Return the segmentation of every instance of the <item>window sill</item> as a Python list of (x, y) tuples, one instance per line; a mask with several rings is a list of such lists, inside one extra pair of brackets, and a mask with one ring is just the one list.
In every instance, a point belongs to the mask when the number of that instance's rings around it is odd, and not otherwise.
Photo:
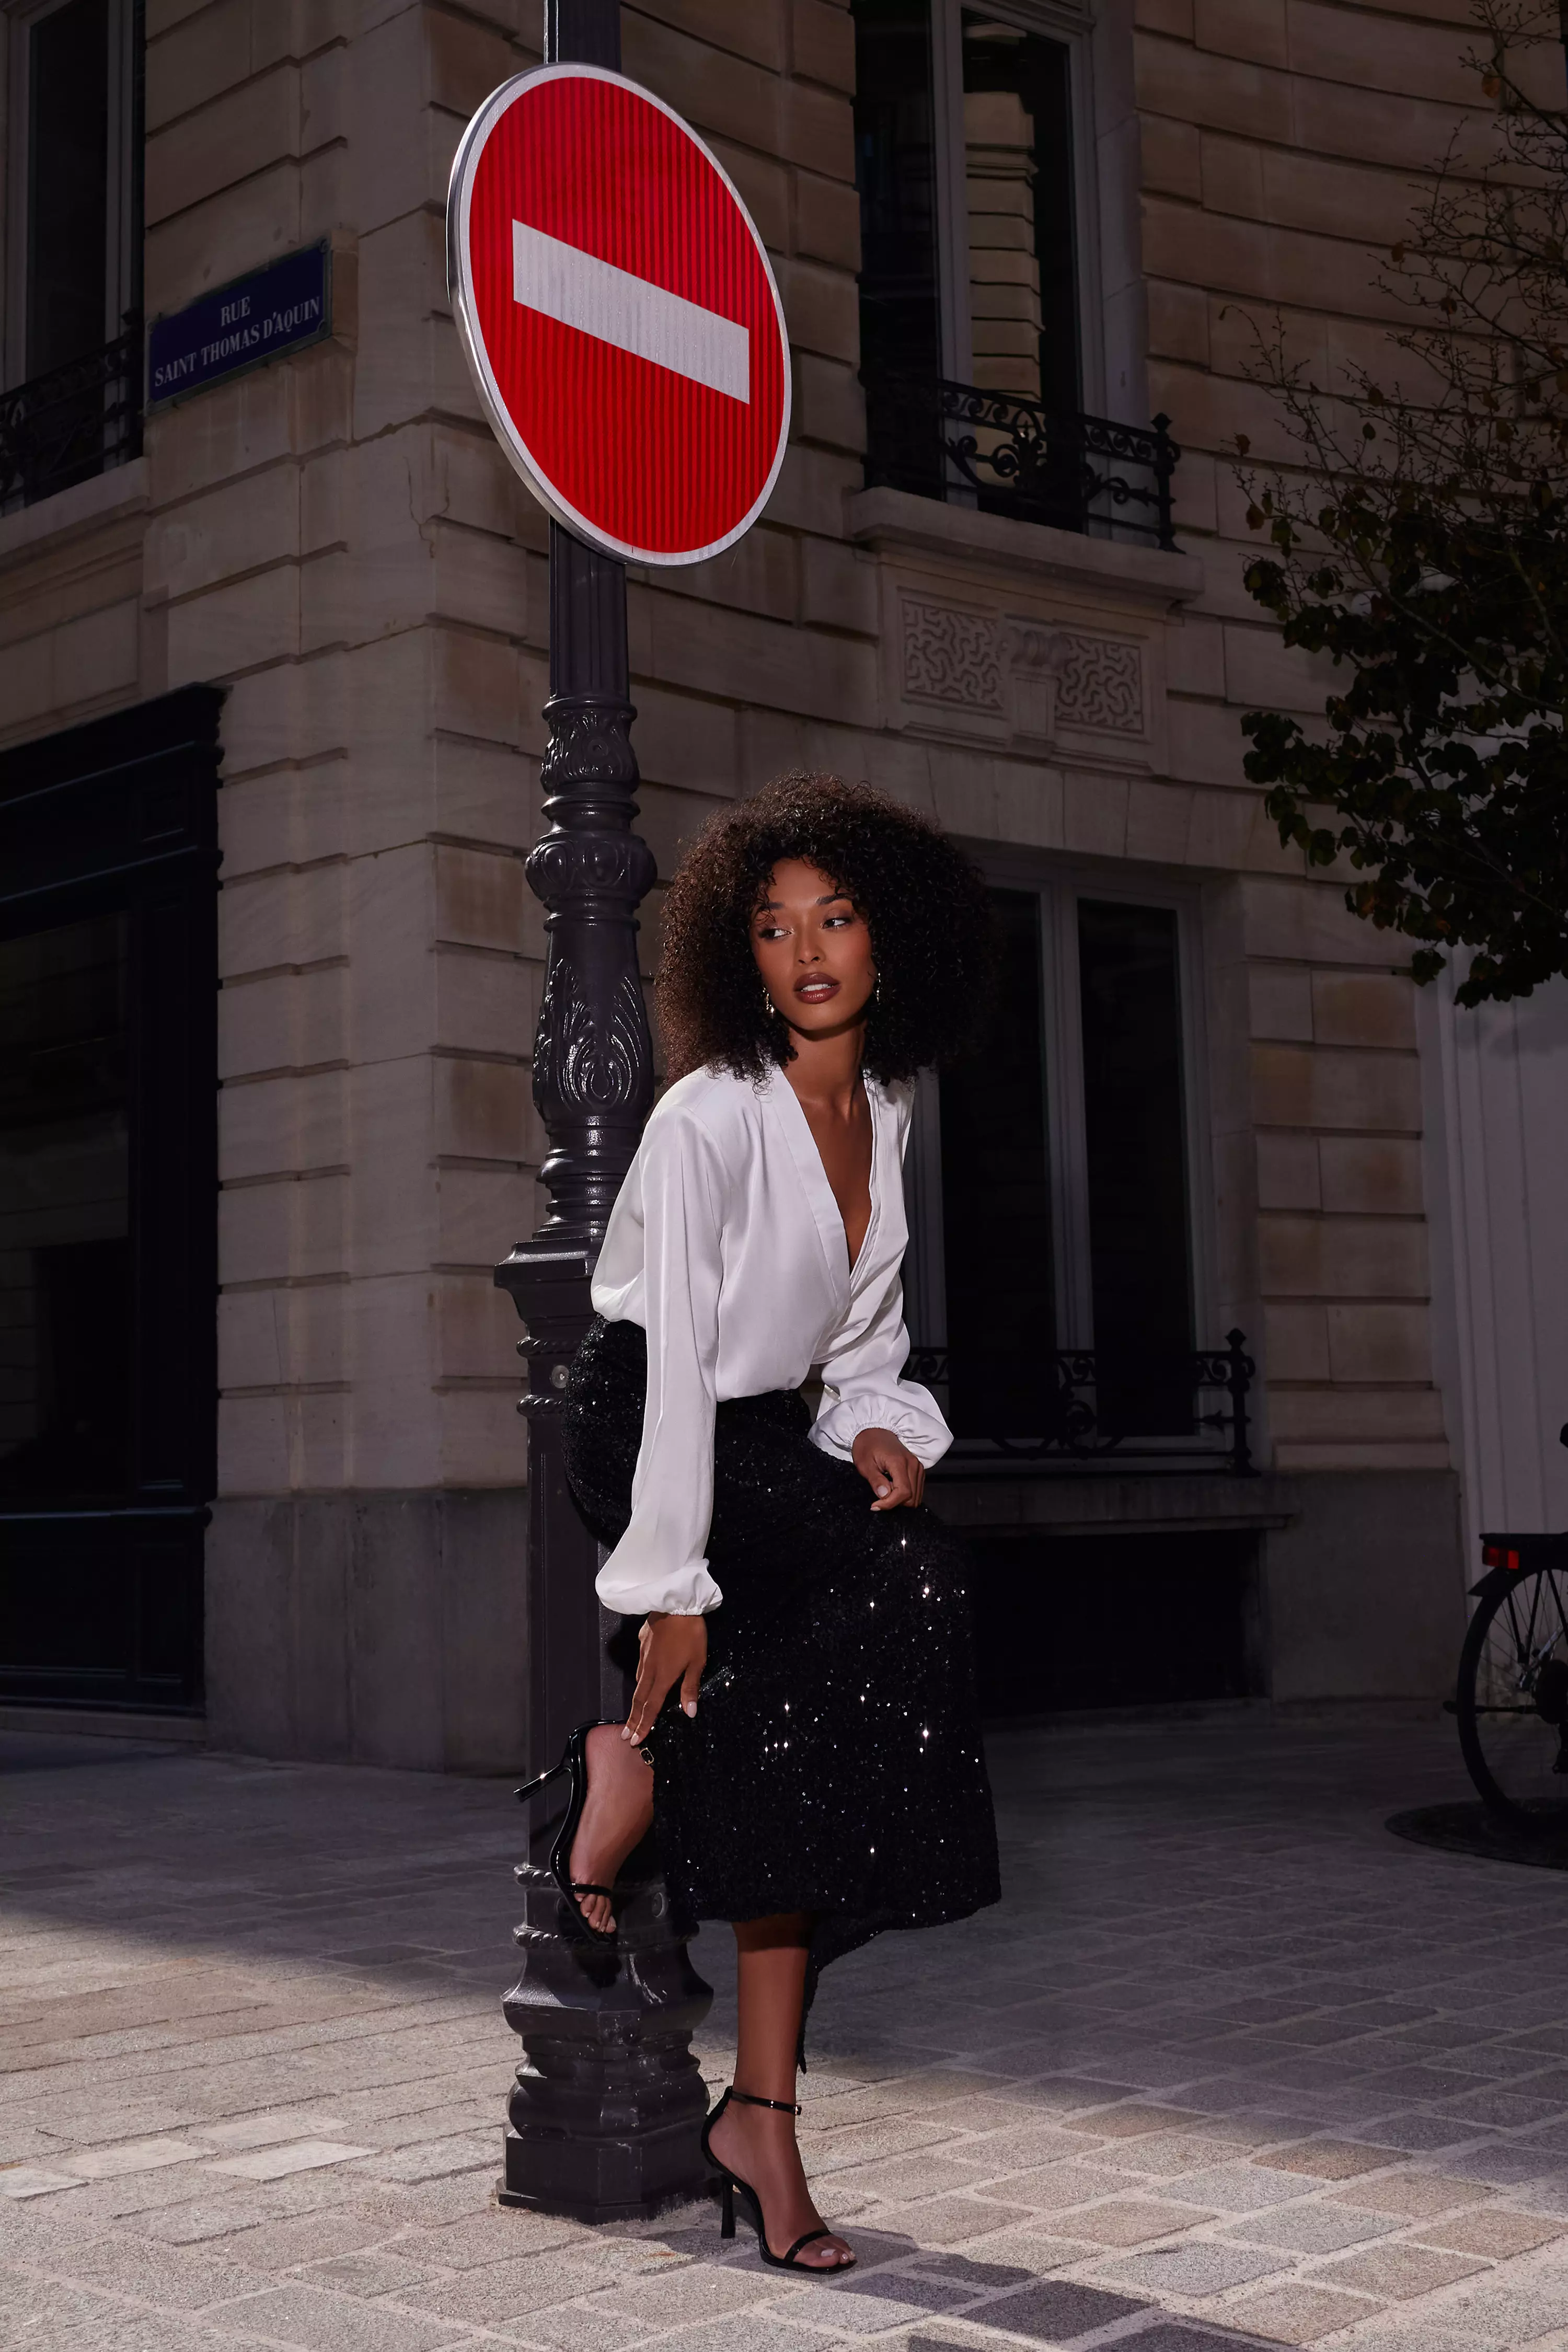
[(1146, 603), (1184, 604), (1201, 595), (1205, 585), (1205, 566), (1197, 557), (1121, 541), (1096, 539), (886, 487), (851, 492), (845, 504), (850, 539), (872, 548), (913, 549), (1131, 598)]
[(93, 529), (149, 504), (148, 460), (141, 456), (0, 518), (0, 566), (40, 543)]

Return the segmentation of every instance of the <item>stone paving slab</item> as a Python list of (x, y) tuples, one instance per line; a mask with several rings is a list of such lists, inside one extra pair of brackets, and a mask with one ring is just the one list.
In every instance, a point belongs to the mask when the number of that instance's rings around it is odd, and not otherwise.
[[(994, 1737), (1007, 1901), (986, 1917), (923, 1938), (891, 1936), (829, 1973), (814, 2020), (802, 2136), (826, 2214), (852, 2227), (861, 2263), (842, 2280), (805, 2282), (763, 2268), (751, 2242), (722, 2242), (705, 2203), (636, 2230), (600, 2231), (495, 2206), (500, 2119), (516, 2050), (498, 2007), (510, 1979), (518, 1823), (504, 1784), (302, 1767), (50, 1738), (48, 1760), (7, 1777), (0, 1832), (0, 2337), (9, 2352), (826, 2352), (874, 2343), (900, 2352), (1002, 2352), (1005, 2346), (1206, 2352), (1298, 2344), (1396, 2352), (1568, 2352), (1568, 1971), (1560, 1879), (1401, 1844), (1381, 1828), (1389, 1811), (1466, 1793), (1446, 1727), (1280, 1727), (1252, 1719)], [(700, 2053), (711, 2084), (729, 2079), (732, 1967), (726, 1937), (710, 1932), (695, 1950), (717, 1993)], [(28, 1751), (20, 1733), (0, 1738), (0, 1771)]]

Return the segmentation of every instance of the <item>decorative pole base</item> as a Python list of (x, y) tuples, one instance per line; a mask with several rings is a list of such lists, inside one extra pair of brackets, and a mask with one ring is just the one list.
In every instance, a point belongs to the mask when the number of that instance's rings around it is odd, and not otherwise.
[[(689, 2040), (712, 2000), (674, 1928), (650, 1842), (630, 1858), (615, 1902), (619, 1932), (614, 1948), (587, 1943), (574, 1931), (549, 1872), (529, 1864), (516, 1868), (524, 1894), (521, 1974), (502, 2005), (526, 2052), (510, 2099), (500, 2200), (592, 2223), (648, 2216), (701, 2193), (707, 2175), (698, 2143), (708, 2099)], [(559, 1758), (569, 1730), (584, 1720), (624, 1718), (627, 1701), (625, 1675), (605, 1646), (618, 1621), (601, 1611), (593, 1590), (599, 1549), (574, 1506), (566, 1482), (559, 1418), (565, 1371), (590, 1318), (593, 1246), (544, 1236), (519, 1245), (495, 1272), (526, 1321), (529, 1391), (521, 1402), (530, 1423), (531, 1770), (543, 1770)], [(562, 1815), (537, 1808), (531, 1852), (546, 1851)]]
[(694, 1971), (684, 1938), (671, 1927), (667, 1893), (657, 1876), (634, 1875), (617, 1886), (615, 1907), (619, 1931), (615, 1948), (589, 1945), (571, 1931), (558, 1892), (547, 1871), (523, 1864), (515, 1873), (524, 1890), (525, 1921), (514, 1931), (524, 1954), (521, 1974), (502, 2005), (509, 2022), (522, 2039), (525, 2056), (510, 2099), (500, 2202), (594, 2222), (644, 2218), (704, 2195), (710, 2177), (700, 2155), (699, 2136), (708, 2099), (689, 2038), (709, 2011), (712, 1990)]

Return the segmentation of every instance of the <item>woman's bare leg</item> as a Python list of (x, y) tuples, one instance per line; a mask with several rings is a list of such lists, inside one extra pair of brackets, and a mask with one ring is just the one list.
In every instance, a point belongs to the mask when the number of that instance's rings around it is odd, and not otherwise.
[[(612, 1885), (627, 1856), (650, 1829), (653, 1817), (653, 1776), (639, 1749), (623, 1739), (619, 1725), (595, 1726), (587, 1735), (588, 1793), (572, 1850), (570, 1866), (572, 1880)], [(577, 1898), (589, 1927), (609, 1933), (616, 1925), (611, 1903), (604, 1896), (584, 1895)]]
[[(739, 2026), (734, 2086), (760, 2097), (793, 2103), (810, 1922), (806, 1915), (782, 1915), (736, 1924)], [(770, 2250), (782, 2255), (804, 2232), (821, 2226), (798, 2153), (794, 2116), (731, 2103), (710, 2138), (714, 2156), (755, 2189), (763, 2210)], [(845, 2240), (831, 2236), (805, 2247), (799, 2258), (803, 2265), (834, 2270), (854, 2258)]]

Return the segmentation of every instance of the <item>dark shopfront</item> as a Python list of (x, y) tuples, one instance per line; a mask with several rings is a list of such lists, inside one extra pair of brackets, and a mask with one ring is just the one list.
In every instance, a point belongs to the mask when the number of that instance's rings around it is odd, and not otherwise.
[(215, 1481), (216, 824), (217, 691), (197, 686), (0, 754), (0, 1699), (73, 1707), (195, 1713), (201, 1707), (203, 1538)]

